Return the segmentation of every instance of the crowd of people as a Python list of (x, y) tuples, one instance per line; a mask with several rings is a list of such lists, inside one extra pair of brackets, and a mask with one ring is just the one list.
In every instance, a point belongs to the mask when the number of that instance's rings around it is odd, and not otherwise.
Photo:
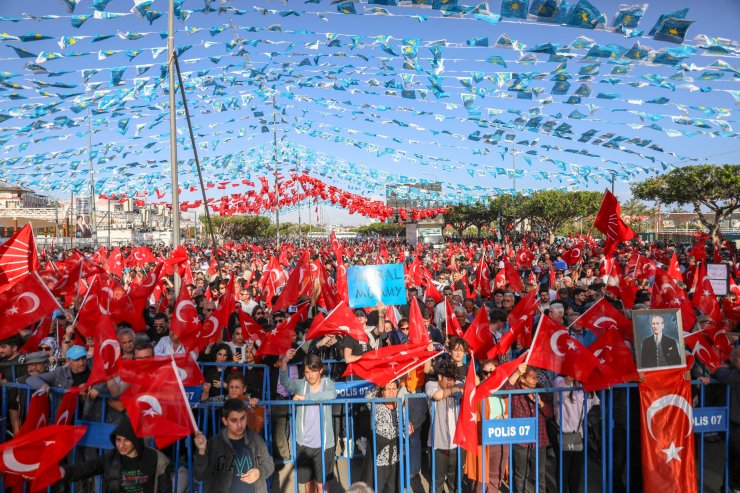
[[(586, 348), (596, 342), (597, 336), (577, 320), (601, 299), (629, 318), (633, 310), (649, 308), (656, 274), (645, 265), (667, 269), (673, 256), (683, 277), (680, 284), (690, 295), (700, 259), (691, 245), (633, 242), (606, 256), (600, 243), (588, 237), (553, 242), (527, 235), (517, 239), (462, 241), (437, 249), (391, 241), (314, 242), (301, 249), (293, 245), (227, 243), (216, 250), (198, 246), (150, 248), (150, 261), (140, 261), (140, 250), (121, 248), (121, 265), (109, 272), (126, 292), (145, 283), (156, 270), (156, 284), (140, 314), (131, 312), (132, 321), (119, 320), (115, 328), (122, 360), (141, 360), (157, 356), (191, 354), (204, 370), (199, 402), (221, 404), (221, 431), (210, 436), (195, 432), (193, 473), (209, 492), (267, 492), (267, 479), (287, 461), (295, 460), (297, 479), (309, 493), (322, 492), (334, 478), (336, 456), (365, 457), (360, 479), (384, 492), (399, 491), (399, 462), (404, 459), (414, 492), (424, 491), (423, 477), (439, 491), (500, 491), (505, 483), (522, 492), (582, 491), (586, 434), (593, 433), (592, 447), (598, 446), (599, 394), (586, 392), (574, 377), (523, 364), (517, 366), (501, 390), (531, 390), (508, 398), (492, 394), (482, 400), (477, 411), (487, 419), (538, 417), (540, 437), (536, 444), (486, 446), (485, 454), (459, 453), (455, 437), (461, 396), (471, 364), (479, 385), (500, 365), (516, 359), (527, 347), (519, 338), (494, 357), (471, 359), (469, 338), (460, 336), (447, 327), (453, 315), (463, 334), (482, 314), (488, 322), (492, 345), (499, 345), (511, 329), (510, 313), (534, 290), (537, 308), (529, 326), (534, 333), (541, 317), (550, 317)], [(85, 454), (74, 464), (62, 465), (62, 483), (103, 475), (104, 491), (172, 491), (174, 448), (150, 449), (133, 432), (121, 395), (126, 384), (113, 378), (80, 390), (78, 414), (82, 419), (118, 424), (111, 436), (112, 449), (104, 455)], [(77, 388), (88, 382), (98, 350), (95, 337), (82, 337), (77, 325), (87, 283), (83, 273), (77, 286), (58, 295), (59, 305), (43, 338), (28, 348), (34, 326), (0, 342), (2, 381), (23, 384), (40, 391)], [(369, 392), (368, 398), (401, 399), (406, 416), (394, 402), (352, 406), (353, 434), (347, 428), (341, 405), (280, 405), (281, 401), (323, 401), (337, 398), (335, 383), (348, 379), (344, 371), (370, 351), (409, 342), (415, 303), (419, 308), (433, 359)], [(406, 271), (406, 304), (353, 309), (366, 337), (360, 338), (334, 333), (310, 340), (304, 338), (317, 317), (325, 317), (335, 306), (331, 298), (346, 288), (341, 281), (347, 266), (402, 263)], [(731, 289), (720, 300), (720, 316), (695, 310), (696, 324), (685, 332), (701, 331), (712, 325), (724, 334), (731, 349), (724, 352), (720, 369), (694, 360), (692, 376), (708, 383), (712, 377), (731, 386), (730, 465), (740, 457), (740, 349), (738, 345), (738, 294), (733, 281)], [(622, 388), (610, 393), (614, 410), (613, 491), (641, 491), (638, 400), (635, 390)], [(192, 304), (202, 325), (225, 303), (235, 302), (227, 324), (205, 344), (193, 343), (173, 328), (182, 301)], [(46, 282), (57, 287), (59, 272), (70, 271), (73, 261), (108, 267), (113, 251), (42, 251), (40, 271), (56, 278)], [(2, 393), (7, 400), (7, 440), (20, 432), (28, 416), (29, 394), (21, 387)], [(309, 287), (288, 300), (279, 300), (306, 256), (310, 267)], [(735, 250), (729, 245), (705, 248), (704, 255), (726, 264), (732, 277), (740, 272)], [(291, 339), (280, 352), (265, 351), (266, 341), (291, 322)], [(523, 283), (520, 288), (491, 274), (514, 266)], [(577, 244), (581, 258), (567, 263), (562, 256)], [(730, 469), (731, 488), (740, 489), (739, 468)], [(409, 455), (399, 449), (399, 433), (408, 439)], [(664, 352), (642, 348), (643, 358)], [(270, 420), (270, 437), (265, 437), (265, 420)], [(675, 347), (664, 354), (674, 360)]]

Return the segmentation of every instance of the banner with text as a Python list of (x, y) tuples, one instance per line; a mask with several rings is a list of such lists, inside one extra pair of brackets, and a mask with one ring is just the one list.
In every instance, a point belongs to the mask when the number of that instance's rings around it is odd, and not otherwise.
[(382, 264), (380, 265), (372, 265), (348, 267), (347, 271), (349, 302), (350, 308), (358, 308), (374, 306), (380, 301), (387, 305), (406, 305), (406, 297), (403, 264)]

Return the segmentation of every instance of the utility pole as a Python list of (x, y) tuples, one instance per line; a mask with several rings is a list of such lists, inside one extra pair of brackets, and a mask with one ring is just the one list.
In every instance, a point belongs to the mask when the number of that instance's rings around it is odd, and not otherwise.
[(614, 194), (615, 186), (615, 179), (616, 171), (614, 170), (609, 170), (611, 178), (610, 177), (611, 185), (611, 193)]
[(88, 149), (89, 169), (90, 191), (90, 223), (92, 240), (94, 249), (97, 245), (97, 232), (96, 215), (95, 192), (94, 177), (92, 153), (92, 137), (91, 114), (90, 106), (88, 106)]
[[(174, 0), (169, 0), (168, 25), (168, 61), (169, 95), (170, 137), (170, 153), (172, 196), (172, 249), (176, 248), (180, 242), (179, 194), (178, 166), (177, 162), (176, 117), (175, 69), (174, 60), (174, 19), (175, 15)], [(175, 293), (180, 289), (176, 277)]]
[(276, 107), (276, 98), (273, 93), (273, 119), (274, 153), (274, 164), (275, 196), (275, 209), (276, 231), (276, 238), (277, 248), (280, 249), (280, 228), (279, 205), (280, 196), (279, 196), (278, 173), (277, 144), (276, 117), (277, 110)]

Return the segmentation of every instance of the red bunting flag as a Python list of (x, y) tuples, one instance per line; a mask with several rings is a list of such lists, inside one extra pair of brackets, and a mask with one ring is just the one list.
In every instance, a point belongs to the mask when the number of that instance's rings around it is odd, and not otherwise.
[(645, 380), (639, 385), (642, 420), (641, 443), (644, 492), (696, 493), (697, 486), (691, 387), (690, 382), (684, 379), (685, 368), (645, 372)]

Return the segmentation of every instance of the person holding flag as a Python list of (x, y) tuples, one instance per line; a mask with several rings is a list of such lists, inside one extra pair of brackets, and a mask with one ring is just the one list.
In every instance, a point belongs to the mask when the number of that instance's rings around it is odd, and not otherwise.
[(113, 449), (88, 461), (77, 464), (60, 466), (60, 473), (64, 482), (71, 482), (102, 475), (102, 491), (109, 493), (122, 493), (132, 491), (140, 491), (146, 493), (171, 493), (173, 487), (172, 483), (170, 462), (164, 454), (158, 450), (145, 446), (143, 440), (136, 435), (128, 418), (124, 418), (110, 435), (110, 440), (113, 445)]
[(274, 471), (274, 463), (262, 437), (247, 426), (247, 410), (244, 402), (237, 397), (225, 401), (221, 411), (221, 418), (224, 428), (219, 434), (209, 439), (200, 431), (195, 431), (194, 442), (197, 451), (194, 457), (194, 476), (204, 482), (204, 491), (211, 493), (229, 493), (234, 492), (267, 493), (267, 480)]

